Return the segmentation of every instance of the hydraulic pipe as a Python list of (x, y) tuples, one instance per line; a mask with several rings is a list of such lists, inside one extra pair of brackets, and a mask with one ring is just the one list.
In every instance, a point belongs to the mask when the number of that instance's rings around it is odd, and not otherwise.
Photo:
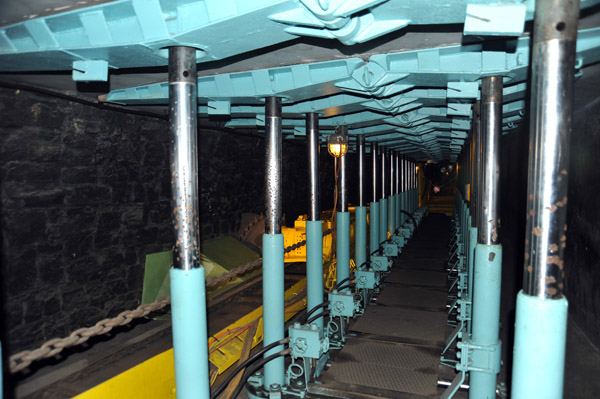
[(387, 160), (387, 150), (382, 147), (380, 147), (381, 161), (381, 194), (380, 198), (382, 199), (386, 198), (387, 182), (386, 170)]
[(481, 199), (482, 215), (484, 219), (480, 221), (478, 242), (487, 245), (494, 245), (499, 243), (499, 204), (500, 160), (500, 140), (502, 133), (503, 78), (499, 76), (483, 78), (482, 83), (481, 116), (482, 144), (482, 163), (481, 167), (482, 173)]
[[(339, 282), (350, 277), (350, 214), (348, 210), (346, 182), (346, 161), (347, 155), (342, 155), (339, 159), (340, 165), (339, 180), (338, 178), (340, 196), (339, 207), (340, 211), (336, 214), (336, 226), (337, 242), (336, 253), (337, 257), (336, 274), (336, 281)], [(343, 126), (341, 128), (347, 131), (347, 127)], [(348, 288), (344, 290), (350, 290)]]
[(315, 221), (319, 220), (320, 216), (319, 166), (319, 154), (320, 150), (319, 133), (319, 115), (316, 113), (306, 113), (306, 120), (307, 152), (309, 188), (309, 210), (308, 221)]
[[(406, 165), (406, 161), (405, 156), (402, 156), (400, 161), (401, 167), (401, 185), (400, 189), (401, 193), (401, 208), (403, 211), (407, 211), (406, 194), (406, 169), (407, 171)], [(407, 218), (406, 214), (402, 213), (401, 216), (401, 225), (405, 225), (404, 224)]]
[(387, 240), (388, 223), (387, 190), (387, 151), (380, 146), (381, 154), (381, 198), (379, 202), (380, 204), (379, 210), (380, 214), (379, 226), (380, 230), (379, 235), (379, 240), (380, 244)]
[[(266, 138), (265, 183), (265, 198), (266, 218), (265, 233), (263, 237), (263, 316), (264, 346), (268, 345), (284, 338), (284, 239), (281, 233), (281, 187), (282, 165), (282, 131), (281, 98), (268, 96), (265, 100), (265, 132)], [(284, 357), (279, 357), (264, 365), (264, 386), (267, 390), (271, 384), (284, 384)], [(264, 354), (264, 359), (284, 349), (282, 345), (274, 348)]]
[[(340, 212), (348, 212), (347, 182), (346, 176), (347, 172), (346, 168), (347, 154), (339, 157), (340, 169), (338, 183), (339, 184), (338, 189), (340, 197), (339, 206)], [(342, 125), (341, 129), (347, 136), (347, 127)]]
[(365, 154), (365, 141), (363, 135), (357, 135), (357, 142), (358, 164), (358, 178), (359, 202), (355, 212), (356, 225), (355, 242), (355, 248), (356, 266), (359, 267), (366, 263), (367, 259), (367, 209), (364, 203), (364, 176)]
[[(323, 279), (323, 235), (322, 222), (320, 219), (320, 198), (319, 175), (319, 152), (320, 150), (319, 139), (318, 113), (306, 113), (307, 146), (309, 193), (309, 215), (306, 225), (306, 244), (307, 258), (306, 263), (307, 285), (307, 309), (310, 310), (320, 305), (323, 301), (324, 284)], [(319, 327), (323, 328), (323, 318), (318, 318), (315, 322)]]
[(395, 231), (395, 190), (395, 170), (394, 165), (395, 165), (393, 152), (391, 149), (388, 154), (389, 156), (389, 169), (390, 173), (389, 180), (389, 185), (388, 208), (388, 218), (387, 227), (390, 235), (393, 235)]
[(396, 150), (395, 155), (396, 180), (395, 193), (395, 202), (396, 212), (395, 217), (396, 215), (395, 222), (396, 228), (402, 227), (401, 208), (401, 201), (400, 182), (401, 176), (400, 161), (400, 157), (398, 152)]
[(365, 140), (364, 135), (357, 135), (357, 143), (358, 165), (358, 206), (365, 206), (364, 197), (364, 181), (365, 159)]
[(174, 249), (174, 265), (176, 269), (187, 270), (200, 267), (198, 260), (200, 256), (198, 225), (198, 165), (197, 156), (198, 152), (197, 143), (197, 82), (195, 56), (195, 49), (188, 47), (170, 47), (169, 52), (169, 74), (170, 128), (172, 143), (171, 153), (172, 199), (174, 236), (175, 240)]
[(188, 47), (170, 47), (169, 52), (168, 74), (169, 78), (169, 113), (171, 144), (172, 219), (174, 239), (173, 266), (170, 271), (170, 285), (174, 357), (177, 397), (183, 399), (210, 396), (208, 361), (205, 281), (204, 269), (200, 263), (200, 251), (198, 199), (197, 94), (196, 49)]
[(477, 226), (479, 202), (478, 192), (479, 188), (478, 185), (480, 158), (480, 150), (479, 146), (480, 142), (479, 113), (480, 107), (480, 103), (478, 100), (473, 107), (473, 125), (472, 129), (473, 133), (473, 143), (471, 175), (471, 213), (472, 217), (471, 226), (476, 228)]
[[(479, 238), (475, 248), (473, 308), (472, 321), (472, 342), (476, 345), (483, 346), (498, 354), (501, 346), (499, 339), (502, 251), (498, 229), (499, 211), (500, 139), (502, 132), (502, 76), (483, 77), (481, 97), (482, 178), (481, 195), (481, 218), (478, 225)], [(481, 370), (472, 370), (470, 376), (471, 387), (469, 393), (470, 399), (495, 399), (497, 374), (499, 370), (499, 356), (498, 367)], [(474, 359), (478, 357), (479, 352), (475, 352)]]
[(413, 163), (413, 172), (414, 198), (414, 207), (416, 211), (419, 207), (419, 203), (418, 184), (418, 176), (417, 165), (418, 165), (416, 160), (414, 160)]
[(409, 194), (410, 208), (410, 212), (413, 213), (415, 209), (414, 208), (414, 195), (413, 197), (414, 184), (413, 180), (414, 168), (412, 160), (409, 160), (408, 165), (408, 172)]
[(532, 50), (529, 164), (524, 282), (523, 287), (517, 298), (513, 371), (512, 397), (517, 399), (531, 397), (562, 398), (563, 386), (568, 302), (563, 293), (564, 266), (563, 257), (566, 240), (566, 220), (569, 144), (573, 103), (575, 60), (579, 6), (579, 0), (537, 0), (535, 12)]
[(407, 172), (408, 184), (408, 201), (409, 203), (408, 208), (410, 213), (414, 212), (413, 185), (413, 173), (414, 171), (412, 161), (409, 159), (407, 163), (408, 168)]
[(411, 185), (412, 193), (411, 197), (413, 206), (412, 207), (412, 212), (416, 211), (417, 207), (416, 194), (416, 165), (414, 160), (412, 161), (411, 162), (411, 167), (410, 171), (411, 175)]
[(407, 157), (406, 162), (407, 171), (406, 169), (407, 186), (406, 188), (407, 192), (407, 211), (412, 214), (412, 185), (410, 169), (410, 161)]
[(370, 223), (369, 230), (370, 239), (369, 246), (369, 253), (372, 254), (378, 250), (379, 246), (379, 206), (377, 194), (377, 179), (378, 181), (377, 171), (378, 159), (377, 161), (378, 144), (372, 141), (371, 145), (372, 167), (372, 202), (370, 202), (370, 215), (369, 219)]

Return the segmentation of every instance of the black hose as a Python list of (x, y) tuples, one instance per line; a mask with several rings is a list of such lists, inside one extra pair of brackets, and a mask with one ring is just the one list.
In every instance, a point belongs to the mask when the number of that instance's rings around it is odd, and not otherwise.
[(345, 284), (342, 286), (337, 288), (338, 291), (340, 291), (344, 289), (352, 287), (356, 285), (355, 283), (347, 283), (349, 284)]
[(347, 277), (347, 278), (340, 280), (342, 281), (337, 282), (335, 286), (333, 287), (337, 289), (337, 287), (341, 285), (343, 283), (350, 280), (351, 278), (352, 277)]
[(233, 393), (232, 398), (237, 398), (246, 382), (248, 378), (265, 365), (265, 364), (278, 357), (287, 355), (287, 354), (291, 353), (291, 349), (287, 348), (277, 353), (271, 355), (263, 359), (244, 372), (243, 377)]
[(320, 313), (316, 315), (315, 315), (308, 320), (307, 320), (305, 324), (309, 324), (322, 317), (328, 316), (329, 315), (329, 311), (325, 311), (327, 312)]
[(364, 266), (368, 266), (370, 264), (370, 260), (366, 260), (366, 261), (362, 263), (363, 264), (357, 266), (357, 269), (362, 270), (360, 269)]
[[(237, 367), (233, 372), (229, 374), (223, 382), (211, 393), (211, 399), (215, 398), (222, 393), (222, 392), (235, 376), (242, 370), (255, 361), (260, 357), (266, 352), (278, 346), (289, 342), (289, 338), (285, 338), (274, 342), (264, 347), (259, 351), (255, 353), (245, 361)], [(247, 337), (247, 339), (254, 339), (251, 337)]]
[(308, 319), (309, 316), (319, 309), (325, 306), (329, 305), (329, 301), (326, 301), (314, 307), (303, 316), (299, 321), (301, 324), (305, 324), (305, 320)]

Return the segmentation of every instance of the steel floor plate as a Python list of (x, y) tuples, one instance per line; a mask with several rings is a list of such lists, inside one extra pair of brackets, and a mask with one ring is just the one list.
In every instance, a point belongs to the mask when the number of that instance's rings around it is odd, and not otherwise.
[(336, 356), (330, 369), (325, 373), (323, 382), (327, 385), (353, 385), (352, 390), (360, 390), (359, 386), (368, 387), (391, 391), (410, 393), (425, 396), (435, 396), (437, 389), (438, 368), (440, 353), (440, 349), (421, 346), (359, 339), (350, 339), (340, 353)]
[(414, 307), (444, 311), (445, 309), (448, 295), (445, 291), (423, 287), (416, 287), (396, 285), (390, 285), (383, 290), (381, 294), (377, 298), (377, 304), (388, 306)]
[(385, 282), (390, 283), (395, 283), (407, 285), (434, 287), (446, 287), (447, 273), (427, 270), (416, 270), (396, 269), (391, 272), (390, 275), (385, 278)]
[(445, 259), (441, 259), (438, 257), (430, 257), (416, 258), (412, 259), (408, 258), (404, 259), (402, 257), (396, 261), (394, 266), (398, 268), (405, 269), (413, 269), (426, 270), (437, 271), (442, 272), (446, 266), (447, 262)]
[[(350, 325), (350, 330), (353, 331), (381, 336), (404, 338), (421, 342), (429, 342), (433, 345), (439, 345), (444, 342), (444, 334), (447, 316), (446, 312), (409, 309), (395, 307), (379, 306), (369, 306), (364, 314), (355, 322)], [(387, 287), (387, 291), (393, 287)]]

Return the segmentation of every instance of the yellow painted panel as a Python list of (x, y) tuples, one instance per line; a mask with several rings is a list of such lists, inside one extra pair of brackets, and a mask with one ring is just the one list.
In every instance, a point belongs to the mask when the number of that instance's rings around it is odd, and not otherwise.
[(75, 397), (75, 399), (100, 399), (123, 398), (164, 399), (176, 398), (175, 391), (175, 378), (174, 373), (173, 350), (170, 349), (130, 369)]
[[(122, 373), (75, 397), (75, 399), (110, 399), (114, 398), (141, 399), (175, 399), (175, 384), (173, 350), (170, 349), (141, 363)], [(254, 347), (263, 340), (262, 316), (262, 305), (213, 336), (209, 338), (209, 347), (219, 347), (209, 355), (209, 361), (216, 366), (220, 374), (235, 363), (239, 358), (243, 341), (247, 332), (226, 340), (231, 333), (238, 331), (239, 327), (245, 326), (261, 317), (259, 326), (252, 345)], [(306, 305), (306, 298), (295, 301), (286, 307), (285, 320), (289, 319)], [(286, 301), (299, 295), (306, 288), (306, 280), (303, 279), (287, 290), (285, 294)], [(215, 344), (215, 338), (220, 336), (225, 345)]]

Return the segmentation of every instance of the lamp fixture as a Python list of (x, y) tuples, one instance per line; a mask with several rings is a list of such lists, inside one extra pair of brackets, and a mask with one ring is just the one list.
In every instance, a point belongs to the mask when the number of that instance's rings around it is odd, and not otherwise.
[(348, 149), (348, 136), (344, 127), (338, 126), (335, 131), (335, 133), (327, 137), (327, 145), (328, 151), (333, 157), (338, 158), (343, 156), (347, 153)]

